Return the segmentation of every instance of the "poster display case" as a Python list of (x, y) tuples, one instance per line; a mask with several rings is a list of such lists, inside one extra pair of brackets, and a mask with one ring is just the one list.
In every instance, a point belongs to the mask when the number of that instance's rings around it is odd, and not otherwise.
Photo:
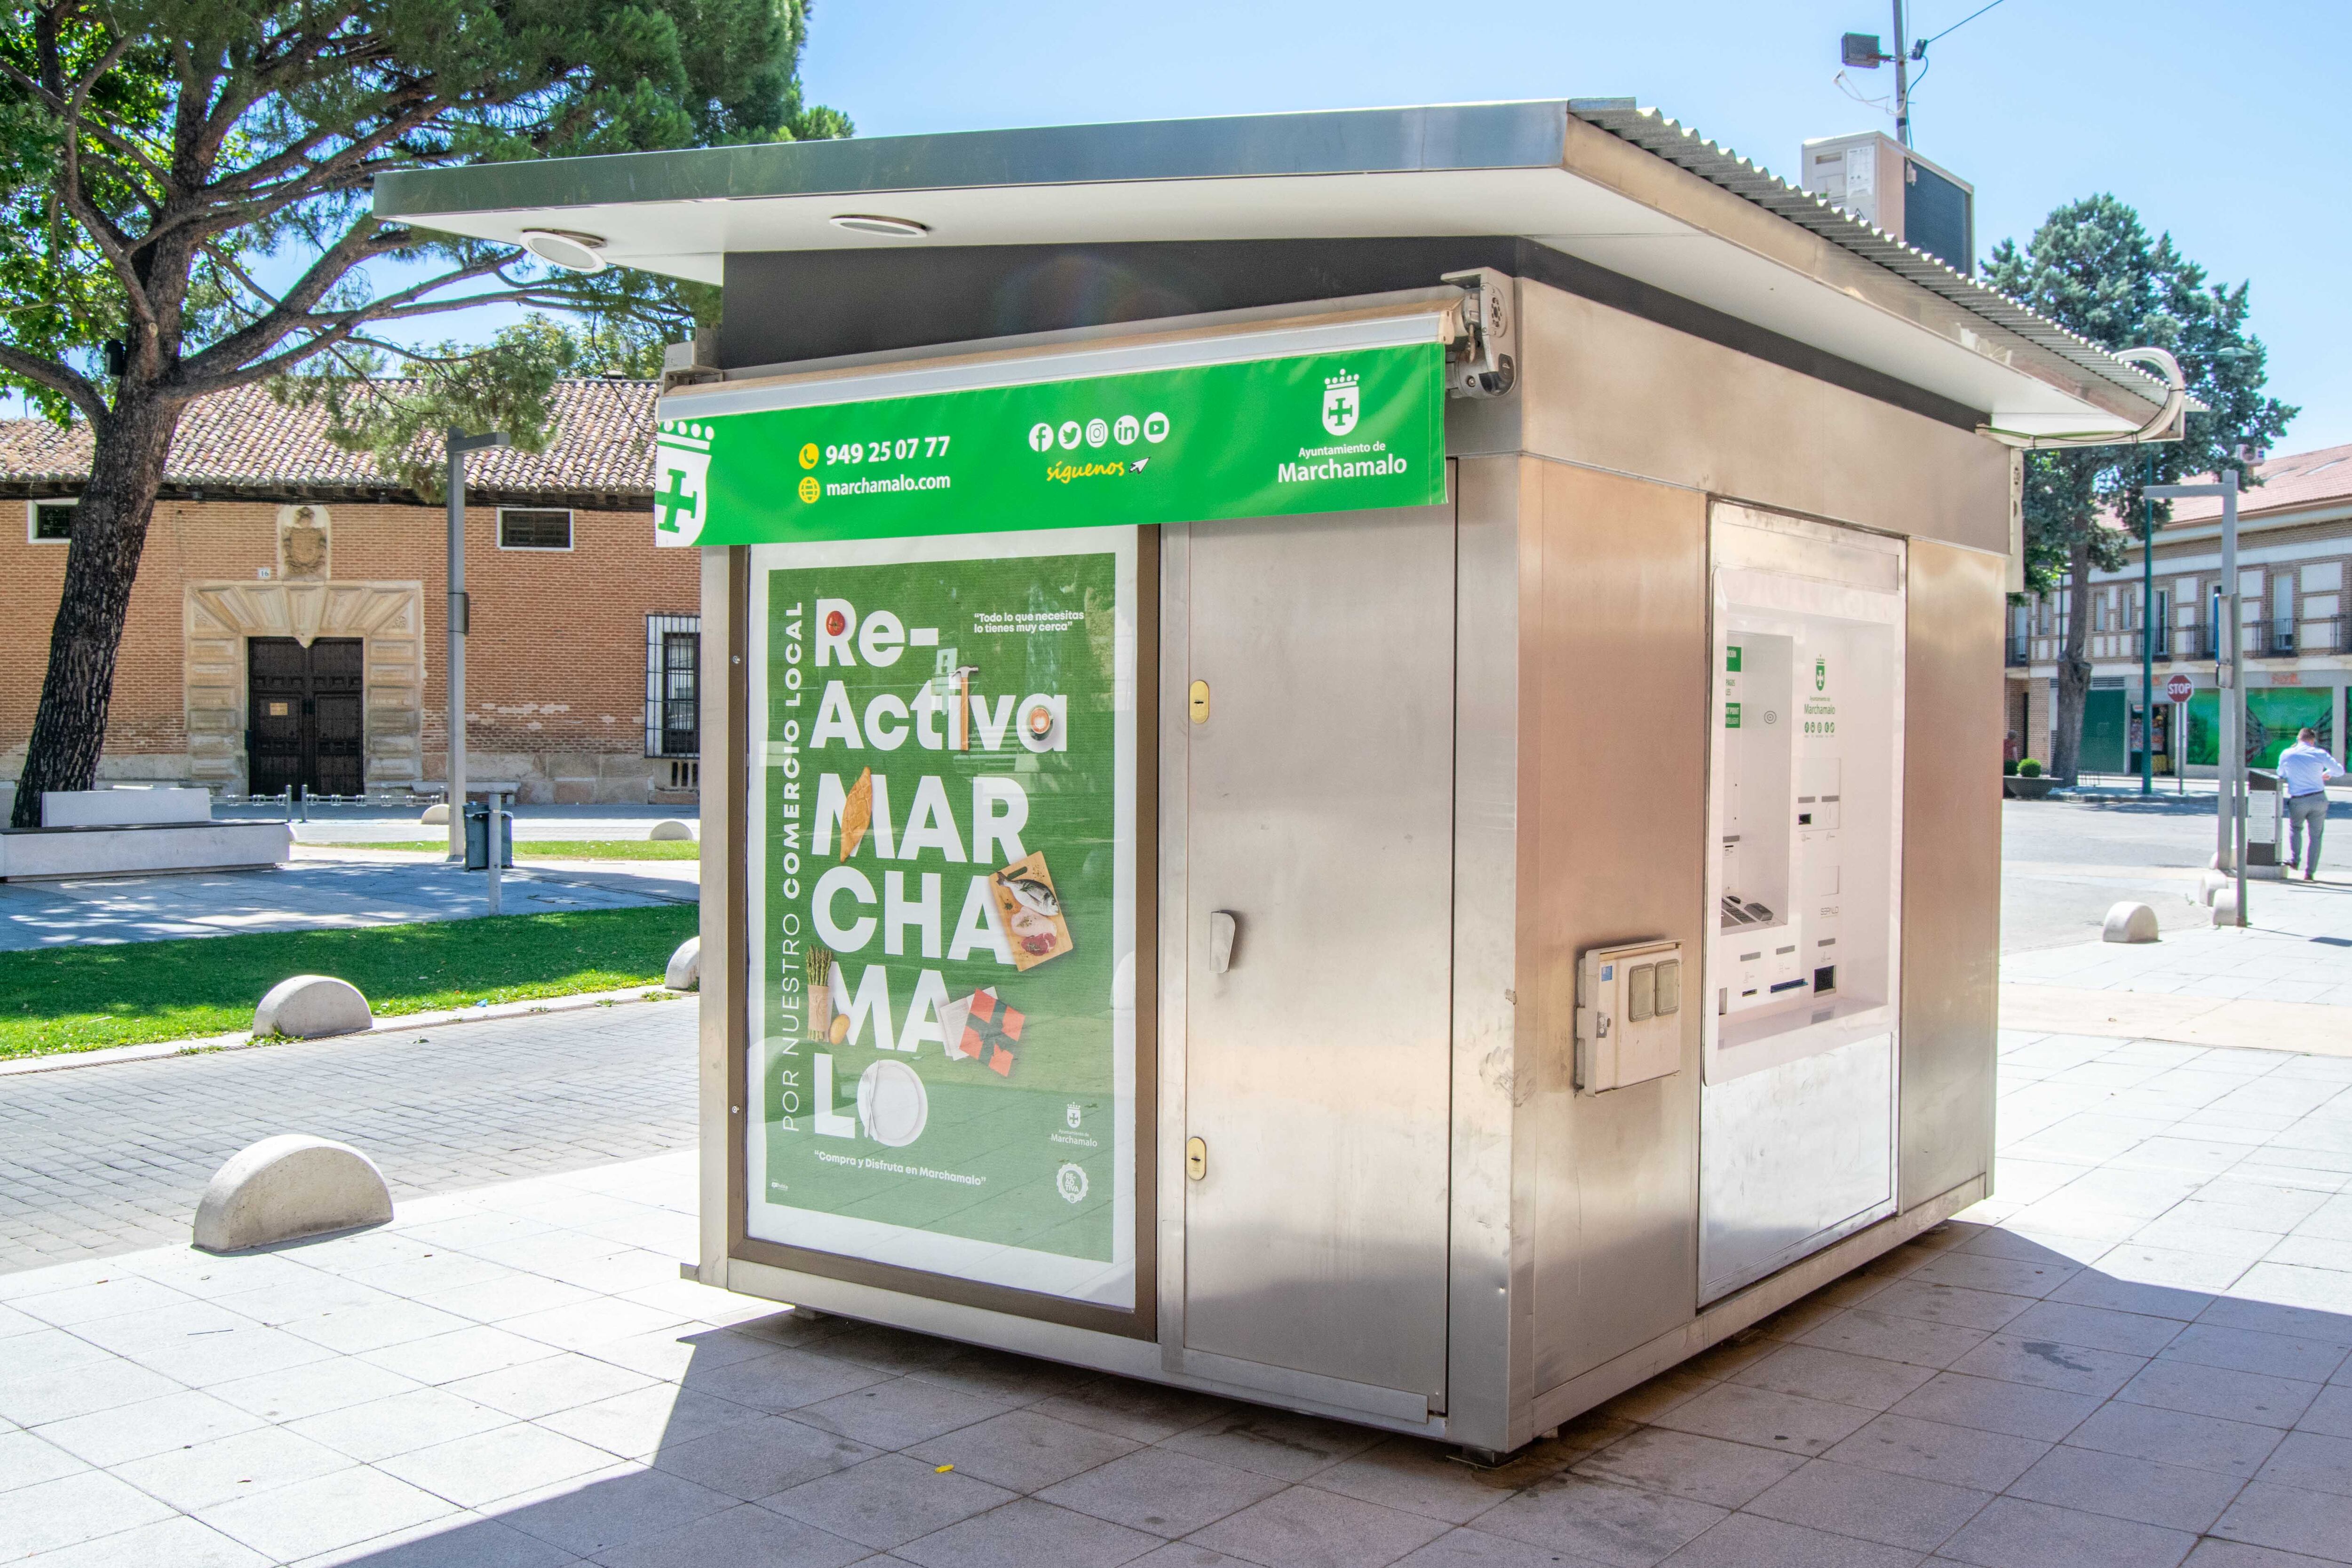
[(1130, 1313), (1137, 1302), (1138, 529), (1117, 528), (761, 546), (751, 551), (749, 748), (759, 764), (748, 820), (757, 873), (748, 882), (754, 1019), (748, 1069), (760, 1111), (748, 1124), (746, 1236), (760, 1242)]

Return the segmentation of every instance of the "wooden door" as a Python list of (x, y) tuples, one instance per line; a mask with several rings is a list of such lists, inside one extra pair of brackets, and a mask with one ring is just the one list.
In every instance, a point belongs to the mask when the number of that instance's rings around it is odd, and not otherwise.
[(364, 792), (364, 760), (362, 713), (363, 645), (360, 639), (318, 639), (310, 649), (311, 758), (307, 793), (354, 796)]
[(317, 639), (307, 648), (292, 638), (248, 638), (248, 793), (275, 796), (293, 787), (306, 795), (356, 795), (364, 789), (363, 644), (361, 639)]

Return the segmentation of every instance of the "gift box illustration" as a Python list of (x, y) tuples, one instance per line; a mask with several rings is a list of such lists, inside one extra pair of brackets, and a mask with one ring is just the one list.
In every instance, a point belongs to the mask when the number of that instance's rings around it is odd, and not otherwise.
[(1003, 1000), (994, 988), (985, 988), (967, 998), (940, 1009), (939, 1013), (950, 1056), (981, 1061), (1001, 1076), (1008, 1077), (1015, 1061), (1012, 1047), (1020, 1040), (1026, 1016)]
[(1016, 970), (1024, 972), (1073, 949), (1074, 942), (1042, 850), (992, 873), (989, 883), (1012, 947)]

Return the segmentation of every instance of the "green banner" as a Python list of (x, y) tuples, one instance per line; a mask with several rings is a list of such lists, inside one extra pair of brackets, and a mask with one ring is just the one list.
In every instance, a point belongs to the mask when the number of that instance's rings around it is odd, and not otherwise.
[[(1110, 1284), (1131, 1290), (1131, 1186), (1133, 1003), (1118, 1004), (1121, 974), (1131, 988), (1133, 690), (1121, 691), (1122, 550), (1095, 551), (1096, 533), (1064, 555), (993, 552), (997, 538), (965, 540), (955, 559), (854, 560), (761, 570), (765, 752), (756, 821), (761, 1127), (753, 1167), (751, 1232), (771, 1239), (1126, 1306)], [(788, 559), (877, 549), (863, 545), (801, 547)]]
[(656, 468), (656, 544), (676, 546), (806, 542), (1083, 526), (1145, 524), (1428, 505), (1444, 501), (1444, 348), (1430, 343), (659, 422)]

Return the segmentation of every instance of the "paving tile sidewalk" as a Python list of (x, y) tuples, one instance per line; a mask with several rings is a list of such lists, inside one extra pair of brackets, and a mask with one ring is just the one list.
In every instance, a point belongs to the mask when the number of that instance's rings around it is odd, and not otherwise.
[(1434, 1446), (837, 1320), (809, 1322), (677, 1279), (693, 1243), (693, 1158), (682, 1153), (410, 1201), (389, 1228), (236, 1260), (171, 1249), (0, 1277), (0, 1544), (40, 1567), (368, 1563), (373, 1568), (834, 1564), (1429, 1568), (1976, 1564), (1979, 1568), (2289, 1568), (2352, 1556), (2352, 1062), (2269, 1053), (2014, 1035), (2004, 1039), (2000, 1197), (1586, 1418), (1496, 1472), (1473, 1471)]

